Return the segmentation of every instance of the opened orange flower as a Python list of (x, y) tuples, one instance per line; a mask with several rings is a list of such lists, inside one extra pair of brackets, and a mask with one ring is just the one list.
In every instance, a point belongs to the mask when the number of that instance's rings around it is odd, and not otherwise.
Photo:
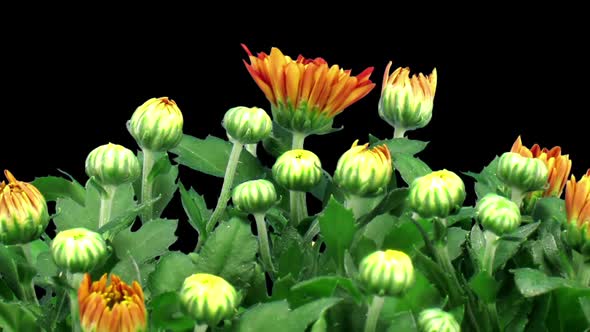
[(567, 220), (565, 240), (573, 247), (590, 249), (590, 170), (589, 168), (584, 176), (577, 182), (574, 175), (572, 175), (566, 186), (565, 193), (565, 200)]
[(537, 144), (534, 144), (530, 150), (526, 147), (522, 145), (521, 137), (519, 136), (513, 145), (511, 151), (526, 157), (541, 159), (545, 164), (549, 173), (548, 177), (549, 187), (544, 191), (543, 195), (544, 197), (553, 196), (559, 197), (562, 193), (571, 170), (572, 163), (568, 155), (562, 155), (560, 146), (553, 147), (552, 149), (542, 148)]
[(135, 280), (131, 286), (120, 280), (118, 276), (111, 274), (111, 280), (110, 285), (107, 285), (107, 274), (104, 274), (99, 281), (92, 282), (89, 274), (85, 274), (78, 291), (78, 299), (79, 303), (81, 327), (84, 332), (94, 331), (99, 332), (138, 332), (147, 330), (147, 314), (144, 302), (144, 295), (141, 286)]
[(307, 59), (300, 55), (294, 60), (290, 57), (285, 55), (277, 48), (272, 48), (269, 56), (263, 52), (254, 56), (245, 45), (242, 45), (249, 57), (250, 63), (244, 62), (250, 74), (270, 102), (274, 119), (279, 124), (290, 131), (305, 134), (311, 134), (327, 132), (331, 129), (333, 118), (349, 106), (367, 95), (376, 86), (369, 79), (374, 67), (369, 67), (356, 76), (351, 76), (351, 70), (345, 70), (336, 65), (329, 66), (323, 58)]

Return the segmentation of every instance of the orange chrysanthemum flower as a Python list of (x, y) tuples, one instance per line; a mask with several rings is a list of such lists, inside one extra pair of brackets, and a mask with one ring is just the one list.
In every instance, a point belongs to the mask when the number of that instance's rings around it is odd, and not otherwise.
[(375, 86), (369, 79), (374, 67), (369, 67), (356, 76), (352, 76), (350, 70), (345, 70), (336, 65), (329, 66), (323, 58), (307, 59), (300, 55), (294, 60), (290, 57), (285, 55), (277, 48), (272, 48), (269, 56), (263, 52), (255, 56), (242, 44), (249, 57), (250, 65), (244, 60), (247, 70), (270, 102), (274, 119), (279, 124), (290, 131), (305, 134), (321, 133), (330, 130), (333, 118), (349, 106), (367, 95)]
[(567, 182), (565, 193), (565, 200), (567, 220), (565, 240), (572, 246), (578, 248), (581, 246), (586, 249), (590, 249), (590, 170), (589, 168), (584, 176), (577, 182), (574, 175)]
[(543, 197), (554, 196), (559, 197), (562, 193), (571, 170), (572, 163), (568, 155), (562, 155), (560, 146), (553, 147), (552, 149), (542, 148), (537, 144), (534, 144), (530, 150), (522, 144), (521, 136), (519, 136), (512, 146), (511, 151), (526, 157), (539, 159), (543, 161), (548, 169), (549, 174), (548, 178), (549, 186), (544, 192)]
[(107, 274), (105, 273), (99, 281), (92, 282), (89, 274), (85, 274), (78, 291), (78, 296), (81, 326), (84, 332), (142, 332), (147, 330), (147, 313), (144, 302), (144, 295), (141, 286), (135, 280), (131, 286), (120, 280), (118, 276), (111, 274), (111, 282), (107, 287)]

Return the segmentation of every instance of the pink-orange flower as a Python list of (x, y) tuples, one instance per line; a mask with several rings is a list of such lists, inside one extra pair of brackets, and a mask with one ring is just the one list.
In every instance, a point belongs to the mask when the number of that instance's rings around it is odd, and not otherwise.
[(578, 182), (573, 174), (567, 182), (565, 193), (565, 199), (567, 222), (565, 239), (571, 246), (579, 248), (582, 247), (584, 251), (589, 251), (590, 247), (590, 168)]
[(84, 332), (140, 332), (147, 331), (147, 313), (144, 302), (144, 295), (141, 286), (135, 280), (131, 286), (120, 280), (118, 276), (111, 274), (111, 280), (110, 285), (107, 285), (107, 274), (105, 273), (99, 281), (92, 282), (89, 274), (85, 274), (78, 291), (78, 298), (80, 314), (81, 327)]
[(519, 136), (512, 146), (511, 152), (519, 153), (520, 155), (531, 158), (536, 158), (542, 160), (545, 164), (549, 173), (548, 179), (549, 187), (544, 191), (543, 196), (547, 197), (550, 196), (561, 196), (572, 167), (572, 163), (568, 155), (562, 155), (560, 146), (553, 147), (552, 149), (542, 148), (537, 144), (534, 144), (530, 150), (522, 144), (521, 136)]
[(274, 120), (285, 128), (294, 132), (309, 134), (324, 132), (330, 128), (334, 117), (346, 108), (368, 94), (376, 86), (369, 79), (374, 67), (368, 68), (356, 76), (352, 76), (350, 70), (345, 70), (336, 65), (329, 66), (323, 58), (307, 59), (300, 55), (294, 60), (290, 57), (285, 55), (277, 48), (272, 48), (269, 55), (263, 52), (254, 56), (245, 45), (242, 45), (248, 55), (250, 63), (243, 60), (250, 74), (271, 104)]

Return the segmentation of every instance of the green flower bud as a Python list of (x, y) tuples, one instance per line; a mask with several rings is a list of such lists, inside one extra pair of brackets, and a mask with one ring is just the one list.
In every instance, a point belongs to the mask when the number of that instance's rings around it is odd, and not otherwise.
[(409, 256), (403, 252), (394, 250), (387, 250), (385, 251), (378, 251), (371, 254), (366, 257), (361, 261), (359, 269), (359, 278), (362, 284), (370, 291), (379, 296), (392, 296), (397, 295), (405, 291), (413, 285), (415, 278), (413, 265)]
[(107, 255), (107, 245), (101, 235), (85, 228), (74, 228), (59, 232), (53, 240), (51, 246), (51, 251), (53, 260), (57, 266), (73, 273), (84, 272), (88, 272), (104, 261)]
[(253, 214), (258, 213), (264, 213), (269, 209), (276, 204), (278, 200), (276, 191), (274, 185), (269, 181), (262, 179), (257, 180), (253, 180), (242, 183), (234, 188), (232, 195), (232, 199), (234, 206), (240, 210)]
[(521, 219), (520, 209), (517, 204), (506, 198), (492, 193), (485, 195), (477, 204), (476, 209), (476, 217), (483, 227), (488, 230), (499, 236), (513, 231), (520, 225)]
[(356, 140), (350, 149), (343, 154), (338, 161), (333, 179), (335, 183), (349, 193), (355, 195), (363, 197), (375, 196), (384, 193), (391, 179), (393, 171), (390, 152), (386, 145), (381, 145), (368, 149), (368, 143), (361, 146), (357, 146), (358, 140)]
[(242, 144), (254, 144), (270, 136), (272, 129), (272, 120), (263, 109), (255, 107), (250, 107), (237, 106), (227, 111), (223, 119), (222, 124), (231, 138)]
[(200, 324), (205, 323), (211, 326), (215, 326), (222, 320), (230, 318), (235, 314), (238, 298), (237, 292), (232, 285), (222, 278), (214, 275), (202, 273), (192, 275), (185, 279), (182, 287), (180, 291), (180, 298), (185, 311)]
[(139, 146), (143, 149), (162, 152), (170, 150), (176, 147), (182, 139), (182, 128), (184, 121), (182, 114), (175, 102), (167, 97), (152, 98), (137, 108), (127, 123), (127, 128)]
[(94, 177), (100, 184), (107, 185), (119, 185), (135, 181), (140, 175), (141, 171), (139, 161), (132, 151), (120, 145), (109, 143), (108, 144), (100, 146), (91, 151), (86, 160), (85, 165), (86, 174), (90, 177)]
[(463, 182), (460, 177), (453, 172), (446, 170), (442, 170), (433, 172), (424, 176), (417, 178), (412, 182), (409, 189), (408, 200), (410, 209), (417, 213), (422, 217), (427, 218), (434, 217), (445, 218), (459, 210), (463, 203), (466, 196), (465, 187)]
[(39, 238), (47, 226), (49, 221), (49, 217), (47, 205), (45, 199), (36, 187), (29, 183), (18, 181), (7, 169), (3, 172), (9, 183), (0, 182), (0, 244), (10, 245), (21, 244), (25, 244)]
[(499, 159), (497, 167), (497, 176), (506, 184), (522, 192), (527, 192), (542, 189), (548, 182), (548, 171), (546, 166), (541, 159), (531, 158), (525, 157), (517, 153), (509, 152), (505, 152)]
[(437, 308), (423, 310), (419, 315), (418, 320), (418, 325), (421, 332), (460, 332), (460, 326), (452, 314), (448, 313)]
[(301, 149), (286, 151), (278, 158), (272, 168), (272, 173), (275, 181), (289, 190), (300, 191), (309, 191), (320, 182), (322, 175), (321, 163), (318, 157), (312, 152)]

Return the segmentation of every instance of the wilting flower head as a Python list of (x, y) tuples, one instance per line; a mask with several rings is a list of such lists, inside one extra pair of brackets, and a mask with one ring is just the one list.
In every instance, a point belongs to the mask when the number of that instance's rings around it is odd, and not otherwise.
[(358, 145), (358, 140), (356, 140), (350, 149), (343, 154), (338, 161), (333, 179), (335, 183), (349, 193), (355, 195), (363, 197), (378, 195), (384, 192), (391, 179), (393, 171), (391, 157), (389, 150), (386, 145), (381, 145), (371, 148), (368, 147), (369, 143), (362, 145)]
[(245, 45), (242, 45), (249, 57), (250, 63), (244, 62), (250, 74), (272, 105), (272, 113), (275, 121), (283, 127), (293, 132), (312, 134), (324, 132), (330, 129), (334, 117), (346, 108), (368, 94), (376, 85), (369, 80), (373, 67), (368, 68), (356, 76), (351, 76), (351, 70), (345, 70), (336, 65), (329, 66), (323, 58), (307, 59), (300, 55), (295, 61), (290, 57), (285, 55), (277, 48), (272, 48), (269, 56), (263, 52), (254, 56)]
[(422, 217), (427, 218), (434, 217), (445, 218), (460, 209), (466, 197), (465, 187), (461, 178), (453, 172), (445, 169), (439, 171), (435, 171), (413, 180), (409, 187), (408, 200), (410, 209)]
[(38, 238), (43, 232), (47, 226), (49, 221), (48, 209), (44, 198), (37, 188), (29, 183), (18, 181), (8, 170), (4, 170), (4, 174), (8, 181), (7, 185), (4, 181), (0, 182), (0, 244), (12, 245), (15, 244), (24, 244), (32, 241)]
[(384, 73), (381, 96), (378, 109), (380, 117), (402, 133), (406, 131), (424, 127), (430, 122), (432, 115), (433, 103), (437, 82), (437, 73), (435, 68), (430, 76), (426, 76), (421, 73), (410, 77), (410, 68), (397, 68), (390, 76), (389, 74), (392, 62), (389, 62)]
[(275, 180), (281, 185), (289, 190), (300, 191), (309, 191), (320, 182), (322, 175), (321, 163), (317, 155), (310, 151), (301, 149), (294, 149), (283, 153), (276, 161), (272, 168), (272, 173)]
[(111, 280), (110, 285), (107, 285), (107, 274), (105, 273), (99, 281), (92, 282), (89, 274), (85, 274), (78, 290), (78, 296), (81, 326), (84, 332), (140, 332), (147, 331), (147, 313), (144, 302), (144, 295), (141, 287), (138, 282), (134, 281), (130, 287), (117, 276), (111, 273)]
[(142, 149), (146, 149), (154, 151), (164, 151), (169, 150), (177, 146), (181, 141), (183, 134), (183, 116), (175, 101), (166, 97), (152, 98), (147, 101), (136, 109), (128, 123), (128, 130)]
[(546, 165), (548, 172), (548, 177), (549, 187), (545, 189), (543, 196), (547, 197), (550, 196), (561, 196), (572, 167), (572, 163), (568, 155), (561, 155), (561, 147), (557, 146), (550, 149), (545, 148), (541, 148), (538, 144), (534, 144), (530, 150), (526, 147), (522, 145), (521, 137), (519, 136), (512, 146), (511, 151), (526, 157), (540, 159)]
[(588, 170), (578, 182), (573, 174), (567, 182), (565, 193), (565, 199), (567, 222), (565, 233), (565, 238), (569, 245), (575, 248), (581, 249), (590, 254), (590, 168)]
[(418, 324), (420, 332), (459, 332), (461, 331), (459, 323), (456, 320), (453, 315), (442, 310), (437, 308), (423, 310), (418, 317)]
[(403, 252), (395, 250), (376, 251), (365, 257), (361, 262), (359, 266), (359, 277), (362, 284), (369, 290), (379, 296), (387, 295), (392, 296), (397, 295), (405, 291), (413, 285), (415, 278), (413, 265), (409, 256)]

